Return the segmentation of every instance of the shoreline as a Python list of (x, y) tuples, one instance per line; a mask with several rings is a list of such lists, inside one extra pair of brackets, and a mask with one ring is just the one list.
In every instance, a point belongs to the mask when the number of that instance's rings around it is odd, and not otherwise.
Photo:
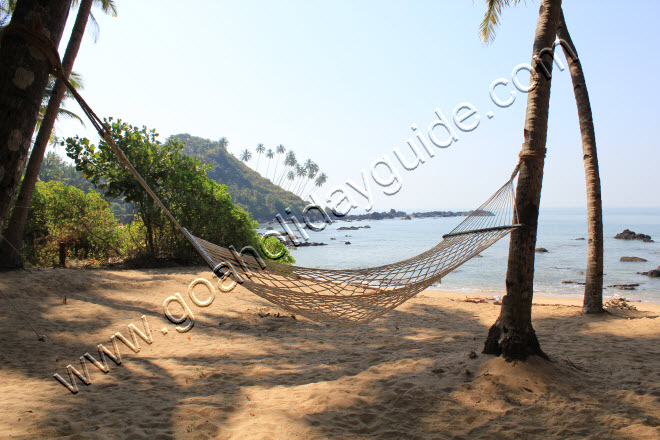
[[(547, 306), (548, 305), (561, 305), (581, 308), (583, 304), (583, 298), (579, 297), (558, 296), (544, 295), (533, 295), (533, 305)], [(472, 292), (462, 292), (432, 288), (428, 288), (419, 294), (431, 294), (440, 298), (452, 299), (455, 300), (467, 297), (475, 297), (486, 298), (502, 295), (484, 293), (480, 292), (476, 293)], [(626, 302), (630, 303), (639, 309), (638, 305), (650, 306), (648, 308), (643, 306), (643, 309), (660, 313), (660, 301), (655, 302), (651, 301), (646, 301), (626, 298), (624, 294), (615, 298), (625, 298)], [(603, 302), (608, 301), (604, 298)]]

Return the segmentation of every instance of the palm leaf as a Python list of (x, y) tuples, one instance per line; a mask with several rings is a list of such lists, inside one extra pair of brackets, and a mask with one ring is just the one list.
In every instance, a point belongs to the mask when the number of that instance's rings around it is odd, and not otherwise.
[(60, 108), (58, 112), (57, 120), (61, 118), (64, 119), (74, 120), (78, 121), (81, 125), (85, 126), (83, 119), (82, 119), (75, 113), (69, 110), (62, 108)]
[(479, 27), (479, 34), (481, 39), (484, 43), (489, 44), (494, 40), (496, 27), (499, 27), (502, 13), (502, 8), (517, 5), (522, 0), (485, 0), (487, 6), (487, 10)]

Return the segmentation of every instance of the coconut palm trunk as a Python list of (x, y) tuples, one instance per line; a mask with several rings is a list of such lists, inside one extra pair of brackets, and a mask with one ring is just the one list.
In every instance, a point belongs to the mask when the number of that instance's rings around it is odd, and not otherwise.
[(588, 252), (583, 309), (583, 313), (604, 313), (602, 296), (603, 282), (603, 232), (601, 188), (594, 127), (592, 114), (586, 82), (580, 61), (570, 35), (568, 31), (562, 11), (560, 15), (560, 19), (557, 34), (569, 66), (578, 113), (581, 135), (587, 194), (588, 242)]
[[(3, 32), (0, 48), (0, 231), (3, 230), (17, 189), (34, 132), (38, 113), (44, 94), (51, 68), (48, 60), (23, 38), (6, 28)], [(16, 26), (36, 27), (51, 39), (56, 46), (59, 44), (67, 18), (71, 0), (20, 0), (15, 7), (9, 27)]]
[[(38, 132), (14, 209), (5, 234), (6, 242), (0, 245), (0, 266), (22, 266), (21, 255), (15, 251), (21, 250), (24, 230), (27, 218), (28, 210), (44, 156), (66, 89), (64, 82), (59, 77), (55, 83), (45, 114)], [(94, 0), (82, 0), (79, 7), (75, 23), (62, 61), (63, 73), (68, 78), (71, 72), (80, 47)]]
[(539, 355), (545, 357), (533, 328), (531, 319), (533, 291), (535, 250), (547, 131), (551, 78), (544, 74), (551, 73), (554, 50), (554, 43), (561, 10), (561, 0), (542, 0), (540, 7), (533, 47), (532, 63), (534, 74), (531, 79), (535, 82), (528, 94), (524, 139), (517, 185), (516, 207), (519, 223), (524, 225), (511, 233), (506, 282), (507, 293), (503, 299), (500, 315), (489, 331), (483, 353), (500, 355), (508, 360), (524, 360), (531, 355)]

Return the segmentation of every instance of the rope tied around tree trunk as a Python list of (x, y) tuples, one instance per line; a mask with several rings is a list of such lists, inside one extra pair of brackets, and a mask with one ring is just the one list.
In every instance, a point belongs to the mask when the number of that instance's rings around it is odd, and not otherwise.
[(523, 162), (528, 161), (540, 160), (544, 160), (546, 156), (547, 148), (542, 148), (544, 149), (535, 150), (521, 151), (519, 154), (519, 160), (510, 178), (511, 181), (516, 177)]

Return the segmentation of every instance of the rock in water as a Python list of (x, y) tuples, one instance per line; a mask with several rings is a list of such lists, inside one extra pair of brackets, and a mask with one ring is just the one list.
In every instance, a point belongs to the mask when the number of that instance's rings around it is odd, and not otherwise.
[(634, 240), (639, 240), (645, 242), (653, 242), (652, 237), (648, 235), (639, 233), (639, 234), (626, 228), (624, 231), (618, 234), (614, 237), (615, 239)]
[(318, 242), (303, 242), (295, 244), (298, 247), (302, 247), (319, 246), (323, 246), (327, 245), (326, 243)]
[(625, 257), (621, 257), (620, 260), (622, 262), (646, 262), (647, 260), (643, 258), (633, 256), (629, 257), (627, 256), (623, 256)]
[(535, 252), (540, 253), (549, 253), (549, 251), (545, 248), (540, 247), (542, 248), (537, 248), (536, 247)]
[(653, 269), (647, 272), (639, 272), (636, 274), (646, 275), (650, 277), (656, 278), (660, 277), (660, 267), (659, 265), (657, 269)]
[(607, 286), (607, 287), (622, 290), (636, 290), (636, 287), (640, 286), (639, 285), (639, 283), (629, 283), (625, 284), (616, 284)]

